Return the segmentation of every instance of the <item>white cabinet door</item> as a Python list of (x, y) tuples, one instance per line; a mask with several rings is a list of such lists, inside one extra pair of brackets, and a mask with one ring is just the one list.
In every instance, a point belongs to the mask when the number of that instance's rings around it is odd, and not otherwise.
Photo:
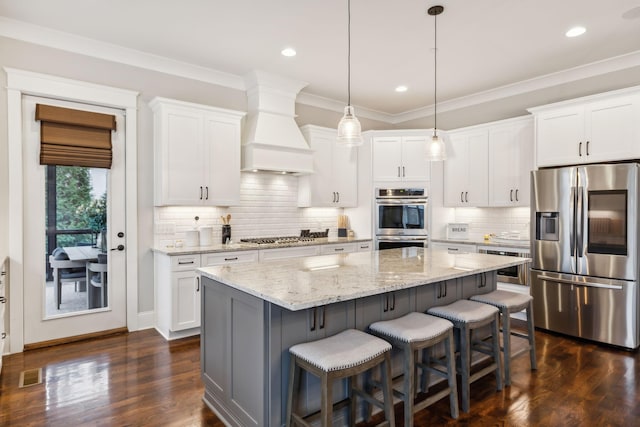
[(537, 164), (539, 167), (581, 163), (581, 155), (586, 148), (581, 146), (580, 142), (584, 141), (584, 110), (583, 106), (572, 106), (555, 111), (551, 111), (539, 114), (536, 118), (537, 134)]
[(163, 108), (156, 118), (155, 140), (156, 160), (156, 205), (194, 205), (202, 203), (200, 187), (204, 184), (203, 170), (204, 166), (203, 153), (203, 117), (185, 109), (167, 106)]
[(447, 148), (447, 159), (444, 163), (444, 205), (449, 206), (462, 206), (469, 207), (486, 206), (488, 202), (488, 134), (487, 129), (483, 130), (450, 135), (450, 142)]
[(310, 147), (314, 152), (313, 159), (314, 174), (302, 176), (298, 179), (298, 207), (357, 207), (358, 149), (356, 148), (337, 146), (337, 130), (308, 125), (301, 128), (304, 135)]
[(489, 183), (489, 206), (499, 207), (504, 206), (529, 206), (529, 193), (530, 172), (533, 167), (533, 127), (531, 119), (522, 122), (489, 128)]
[(358, 207), (358, 188), (357, 184), (358, 178), (358, 149), (354, 147), (344, 147), (338, 146), (334, 143), (332, 160), (333, 168), (332, 180), (336, 193), (337, 207)]
[(201, 255), (201, 264), (203, 267), (216, 266), (230, 264), (253, 262), (257, 262), (259, 259), (259, 252), (256, 250), (251, 250), (249, 251), (237, 251), (231, 252), (209, 253), (205, 253)]
[(638, 133), (640, 118), (640, 108), (637, 98), (629, 96), (610, 100), (590, 103), (585, 108), (585, 141), (584, 161), (589, 163), (621, 160), (626, 159), (634, 159), (640, 157), (640, 150), (638, 142)]
[(149, 103), (154, 112), (155, 188), (155, 198), (154, 202), (156, 206), (171, 205), (193, 205), (227, 206), (239, 203), (240, 181), (240, 121), (245, 113), (162, 98), (156, 98)]
[(347, 243), (343, 244), (336, 244), (320, 245), (320, 254), (323, 255), (333, 254), (350, 253), (357, 251), (357, 247), (355, 243)]
[(404, 181), (426, 181), (430, 180), (430, 163), (426, 159), (426, 151), (427, 137), (402, 137), (402, 177)]
[(373, 177), (374, 181), (401, 181), (402, 154), (401, 137), (375, 137), (373, 140)]
[(204, 204), (214, 206), (227, 206), (238, 205), (240, 201), (240, 171), (241, 165), (240, 128), (238, 119), (221, 117), (217, 115), (207, 114), (205, 120), (205, 150), (203, 150), (203, 158), (208, 160), (204, 168), (206, 174)]
[(198, 327), (200, 326), (200, 288), (199, 277), (195, 271), (181, 271), (172, 273), (172, 281), (171, 285), (172, 291), (172, 316), (171, 327), (172, 331), (178, 331)]

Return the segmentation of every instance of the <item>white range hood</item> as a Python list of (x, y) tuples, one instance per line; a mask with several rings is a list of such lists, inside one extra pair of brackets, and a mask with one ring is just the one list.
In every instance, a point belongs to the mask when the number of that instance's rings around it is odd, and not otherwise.
[(261, 71), (254, 70), (245, 77), (247, 89), (248, 111), (243, 131), (242, 156), (242, 171), (268, 171), (284, 173), (306, 174), (313, 173), (313, 154), (294, 119), (295, 115), (295, 100), (298, 93), (307, 83), (288, 79)]

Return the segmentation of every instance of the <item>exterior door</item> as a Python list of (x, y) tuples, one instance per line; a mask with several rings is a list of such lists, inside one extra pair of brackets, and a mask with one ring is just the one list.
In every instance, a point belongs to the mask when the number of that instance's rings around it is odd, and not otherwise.
[[(24, 223), (24, 343), (29, 344), (126, 327), (126, 290), (125, 169), (124, 155), (125, 143), (125, 116), (122, 110), (23, 95)], [(111, 169), (70, 167), (44, 166), (39, 163), (40, 122), (35, 121), (35, 107), (37, 103), (115, 115), (116, 119), (116, 130), (112, 132), (112, 146), (113, 160)], [(73, 263), (59, 265), (59, 261)], [(54, 192), (58, 199), (50, 197)], [(62, 202), (62, 193), (67, 194)]]

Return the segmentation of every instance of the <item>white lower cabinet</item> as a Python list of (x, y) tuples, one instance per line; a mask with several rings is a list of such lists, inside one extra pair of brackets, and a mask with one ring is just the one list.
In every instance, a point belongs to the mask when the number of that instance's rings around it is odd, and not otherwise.
[(200, 277), (195, 270), (203, 266), (211, 266), (242, 262), (258, 262), (258, 251), (239, 251), (233, 252), (171, 256), (164, 254), (156, 253), (154, 257), (155, 271), (156, 294), (155, 319), (156, 329), (168, 340), (199, 334), (199, 328), (201, 324), (201, 309), (200, 296), (201, 288)]
[(434, 242), (432, 241), (430, 245), (431, 249), (439, 249), (446, 250), (451, 253), (477, 253), (477, 248), (475, 244), (458, 243), (440, 242)]
[(319, 255), (321, 249), (316, 245), (311, 246), (293, 247), (260, 250), (259, 260), (262, 261), (277, 260), (281, 259), (294, 258)]
[(364, 241), (366, 242), (362, 242), (356, 243), (358, 253), (359, 252), (363, 252), (372, 251), (373, 247), (373, 245), (372, 241)]

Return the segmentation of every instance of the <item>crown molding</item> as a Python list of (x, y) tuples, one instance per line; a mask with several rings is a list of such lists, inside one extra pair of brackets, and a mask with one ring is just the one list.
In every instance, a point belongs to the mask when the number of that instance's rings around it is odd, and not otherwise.
[(245, 90), (245, 85), (242, 77), (148, 53), (141, 51), (103, 42), (40, 26), (0, 16), (0, 36), (54, 48), (110, 61), (147, 69), (239, 90)]
[[(244, 77), (159, 56), (136, 50), (94, 40), (0, 16), (0, 36), (72, 52), (84, 55), (191, 79), (234, 89), (246, 91), (246, 83)], [(456, 110), (556, 86), (587, 78), (640, 66), (640, 50), (626, 54), (541, 76), (454, 99), (438, 102), (438, 112), (444, 112)], [(396, 124), (431, 116), (434, 112), (434, 105), (429, 105), (424, 107), (395, 114), (382, 112), (355, 105), (358, 116), (391, 124)], [(296, 102), (302, 104), (342, 113), (344, 108), (344, 102), (301, 91), (296, 98)]]

